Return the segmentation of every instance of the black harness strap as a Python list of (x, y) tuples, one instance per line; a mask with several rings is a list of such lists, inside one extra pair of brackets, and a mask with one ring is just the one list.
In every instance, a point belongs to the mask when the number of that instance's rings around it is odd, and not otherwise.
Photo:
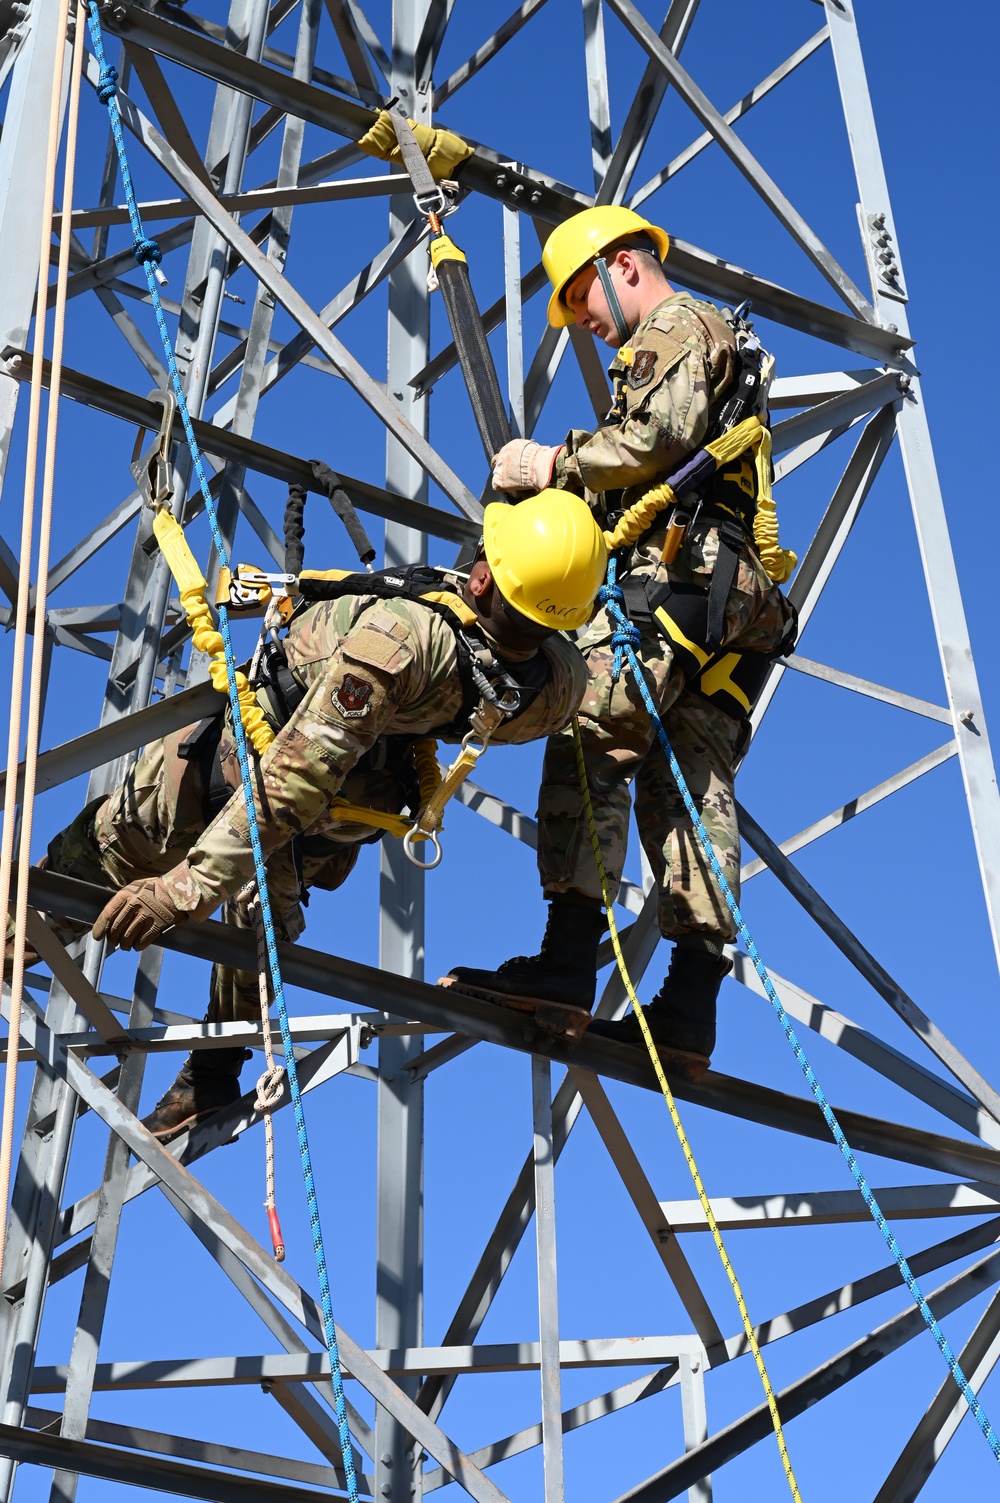
[(427, 565), (412, 565), (396, 569), (346, 575), (336, 580), (304, 576), (299, 581), (300, 594), (309, 602), (346, 596), (372, 596), (385, 599), (405, 598), (418, 603), (441, 617), (455, 633), (460, 677), (463, 693), (461, 708), (453, 721), (438, 731), (445, 736), (466, 733), (471, 714), (493, 676), (501, 695), (509, 691), (516, 693), (516, 708), (505, 711), (506, 719), (513, 720), (527, 709), (547, 682), (551, 669), (548, 658), (541, 651), (526, 663), (506, 663), (502, 668), (477, 626), (460, 618), (444, 600), (431, 597), (452, 591), (444, 570)]
[(719, 653), (725, 632), (725, 616), (727, 603), (737, 572), (740, 554), (745, 542), (745, 536), (740, 525), (721, 520), (718, 526), (718, 555), (709, 587), (705, 645), (712, 654)]
[(234, 791), (227, 782), (223, 774), (219, 753), (225, 712), (220, 712), (199, 722), (191, 734), (178, 748), (178, 756), (185, 760), (195, 760), (198, 764), (201, 777), (203, 810), (208, 824), (212, 821), (233, 795)]

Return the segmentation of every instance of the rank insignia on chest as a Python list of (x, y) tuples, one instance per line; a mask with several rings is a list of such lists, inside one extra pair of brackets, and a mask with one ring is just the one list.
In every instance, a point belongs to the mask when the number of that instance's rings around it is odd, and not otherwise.
[(629, 388), (636, 389), (645, 386), (652, 379), (656, 365), (656, 353), (651, 350), (639, 350), (634, 353), (632, 364), (626, 378)]
[(373, 689), (373, 683), (347, 672), (335, 692), (335, 698), (345, 718), (359, 718), (367, 713)]

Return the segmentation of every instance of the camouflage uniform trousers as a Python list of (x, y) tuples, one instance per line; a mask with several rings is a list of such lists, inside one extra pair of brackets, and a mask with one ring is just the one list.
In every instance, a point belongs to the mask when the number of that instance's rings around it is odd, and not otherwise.
[[(578, 716), (584, 758), (599, 840), (612, 895), (616, 896), (626, 856), (630, 809), (630, 785), (634, 784), (636, 825), (659, 892), (658, 923), (664, 938), (699, 932), (731, 943), (735, 933), (728, 908), (695, 833), (643, 700), (626, 664), (617, 683), (612, 682), (612, 621), (600, 610), (578, 643), (588, 663), (589, 683)], [(685, 676), (667, 638), (644, 632), (637, 655), (654, 703), (733, 893), (739, 894), (740, 847), (734, 792), (734, 764), (742, 729), (740, 722), (685, 686)], [(573, 891), (601, 901), (601, 887), (583, 807), (572, 728), (548, 739), (539, 798), (538, 866), (546, 896)], [(770, 651), (780, 638), (789, 609), (779, 590), (769, 582), (754, 554), (745, 551), (727, 604), (724, 649)], [(718, 549), (714, 530), (688, 544), (670, 577), (694, 580), (709, 577)]]
[[(46, 869), (101, 885), (119, 887), (140, 878), (165, 874), (183, 860), (207, 825), (202, 766), (197, 758), (183, 759), (178, 750), (194, 731), (193, 725), (147, 747), (119, 790), (89, 805), (49, 844)], [(342, 842), (305, 835), (300, 844), (302, 888), (337, 889), (353, 869), (359, 852), (359, 828), (353, 825), (354, 838)], [(267, 862), (268, 889), (278, 938), (294, 942), (305, 929), (299, 878), (289, 844), (271, 854)], [(260, 1014), (258, 974), (217, 964), (212, 968), (208, 1022), (254, 1021)], [(342, 792), (354, 801), (396, 812), (401, 800), (389, 779), (359, 772), (345, 780)], [(226, 902), (219, 917), (243, 930), (254, 927), (250, 905), (256, 889), (251, 883)], [(238, 775), (232, 739), (223, 731), (221, 757), (227, 781)], [(64, 941), (85, 929), (60, 918), (53, 922)]]

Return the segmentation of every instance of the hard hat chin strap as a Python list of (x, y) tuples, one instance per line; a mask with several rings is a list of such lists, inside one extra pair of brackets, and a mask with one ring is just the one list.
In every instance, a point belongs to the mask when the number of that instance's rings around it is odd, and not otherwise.
[(625, 319), (610, 273), (605, 257), (603, 255), (596, 258), (594, 264), (615, 325), (620, 345), (625, 345), (630, 337), (631, 331)]

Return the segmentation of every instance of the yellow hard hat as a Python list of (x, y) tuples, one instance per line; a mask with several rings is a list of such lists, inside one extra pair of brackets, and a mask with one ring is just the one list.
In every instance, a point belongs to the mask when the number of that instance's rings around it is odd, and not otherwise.
[(666, 232), (650, 223), (634, 211), (622, 206), (606, 205), (586, 209), (559, 224), (548, 237), (543, 250), (543, 265), (553, 289), (548, 306), (548, 323), (555, 328), (572, 325), (575, 319), (564, 301), (564, 293), (571, 280), (616, 241), (630, 234), (643, 233), (653, 240), (662, 262), (667, 257), (670, 241)]
[(606, 576), (607, 550), (603, 532), (583, 499), (565, 490), (547, 489), (517, 504), (491, 503), (485, 508), (483, 537), (485, 556), (501, 594), (516, 610), (536, 623), (565, 631), (578, 628), (589, 620), (597, 593)]

